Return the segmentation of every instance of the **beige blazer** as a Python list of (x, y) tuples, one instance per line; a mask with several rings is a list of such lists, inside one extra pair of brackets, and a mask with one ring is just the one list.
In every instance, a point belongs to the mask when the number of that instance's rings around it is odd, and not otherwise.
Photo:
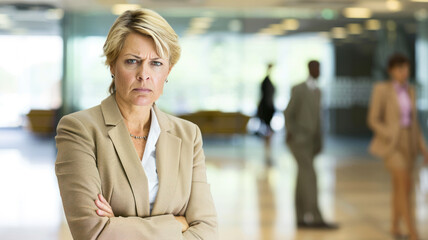
[[(381, 158), (386, 158), (394, 149), (397, 145), (399, 137), (400, 131), (401, 114), (396, 91), (391, 81), (388, 81), (375, 84), (369, 106), (368, 119), (368, 126), (373, 130), (374, 136), (369, 147), (369, 151), (374, 155)], [(425, 141), (421, 132), (418, 121), (417, 110), (415, 103), (415, 91), (412, 85), (408, 89), (412, 104), (412, 121), (410, 127), (412, 143), (411, 142), (413, 156), (416, 156), (419, 151), (425, 149)]]
[[(164, 113), (154, 106), (154, 110), (158, 119), (161, 131), (156, 147), (156, 161), (159, 180), (159, 191), (151, 214), (148, 190), (148, 181), (114, 97), (110, 96), (99, 105), (90, 109), (67, 115), (60, 120), (57, 130), (56, 142), (58, 151), (55, 168), (65, 213), (74, 240), (98, 239), (103, 240), (162, 239), (218, 239), (216, 213), (206, 176), (205, 160), (200, 129), (194, 124)], [(115, 218), (99, 217), (95, 212), (97, 208), (94, 202), (100, 192), (112, 206)], [(186, 232), (181, 232), (182, 225), (173, 216), (185, 216), (190, 226)]]
[(322, 150), (323, 141), (322, 140), (321, 117), (321, 93), (320, 89), (312, 90), (308, 88), (306, 81), (293, 87), (291, 93), (291, 97), (288, 105), (284, 112), (285, 122), (287, 132), (286, 141), (291, 148), (298, 151), (307, 151), (309, 144), (313, 145), (313, 154), (316, 155)]

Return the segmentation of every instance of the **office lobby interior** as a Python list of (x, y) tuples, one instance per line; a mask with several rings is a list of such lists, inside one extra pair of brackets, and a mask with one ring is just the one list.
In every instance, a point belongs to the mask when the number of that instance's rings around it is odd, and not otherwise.
[[(57, 151), (55, 141), (57, 122), (65, 115), (95, 106), (110, 95), (111, 72), (104, 64), (103, 46), (110, 28), (117, 16), (129, 9), (148, 8), (154, 10), (167, 20), (179, 37), (182, 57), (172, 69), (157, 105), (162, 111), (195, 123), (202, 133), (207, 175), (218, 219), (219, 240), (380, 240), (407, 239), (405, 235), (398, 238), (391, 233), (393, 187), (390, 174), (383, 160), (371, 154), (368, 147), (374, 134), (368, 124), (368, 113), (373, 87), (377, 83), (388, 80), (388, 58), (395, 53), (401, 53), (409, 59), (410, 73), (408, 81), (415, 89), (415, 101), (421, 135), (428, 138), (428, 0), (232, 0), (12, 0), (0, 2), (0, 190), (0, 240), (73, 240), (66, 221), (55, 171)], [(290, 102), (292, 88), (308, 79), (308, 62), (316, 59), (320, 64), (318, 87), (321, 93), (320, 114), (323, 144), (322, 151), (315, 157), (314, 166), (317, 178), (318, 204), (325, 221), (339, 225), (335, 230), (297, 228), (295, 195), (298, 166), (286, 138), (288, 132), (284, 112)], [(428, 239), (428, 166), (420, 154), (414, 163), (412, 200), (415, 224), (421, 240)], [(268, 150), (260, 133), (262, 124), (257, 115), (262, 83), (269, 63), (274, 64), (269, 76), (275, 89), (274, 98), (275, 113), (269, 125), (273, 132)]]

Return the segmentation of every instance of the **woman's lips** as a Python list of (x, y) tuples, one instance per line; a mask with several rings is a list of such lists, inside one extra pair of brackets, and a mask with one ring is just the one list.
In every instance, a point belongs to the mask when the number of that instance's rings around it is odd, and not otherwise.
[(143, 93), (147, 93), (153, 91), (151, 89), (145, 88), (134, 88), (133, 91), (135, 91)]

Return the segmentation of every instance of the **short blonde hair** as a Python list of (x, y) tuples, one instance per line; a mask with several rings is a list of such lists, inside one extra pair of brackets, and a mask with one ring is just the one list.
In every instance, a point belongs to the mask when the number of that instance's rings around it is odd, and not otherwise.
[[(138, 9), (136, 10), (129, 10), (120, 15), (113, 24), (109, 32), (103, 48), (104, 54), (106, 58), (105, 64), (109, 66), (113, 65), (116, 61), (123, 47), (125, 40), (129, 33), (138, 33), (153, 39), (157, 53), (161, 58), (168, 59), (171, 67), (177, 63), (181, 53), (181, 48), (178, 41), (178, 36), (165, 19), (157, 13), (148, 9)], [(114, 78), (108, 91), (112, 94), (115, 92), (115, 89)]]

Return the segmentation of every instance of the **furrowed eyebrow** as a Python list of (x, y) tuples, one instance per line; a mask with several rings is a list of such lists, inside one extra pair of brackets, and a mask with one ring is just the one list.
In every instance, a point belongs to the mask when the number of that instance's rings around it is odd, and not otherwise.
[(133, 54), (125, 54), (125, 56), (128, 55), (132, 56), (138, 59), (140, 59), (142, 58), (138, 56)]
[[(138, 59), (141, 60), (142, 58), (140, 56), (128, 53), (129, 54), (125, 54), (125, 56), (129, 56), (128, 55)], [(151, 58), (150, 60), (164, 60), (160, 57), (153, 57), (155, 58)]]

